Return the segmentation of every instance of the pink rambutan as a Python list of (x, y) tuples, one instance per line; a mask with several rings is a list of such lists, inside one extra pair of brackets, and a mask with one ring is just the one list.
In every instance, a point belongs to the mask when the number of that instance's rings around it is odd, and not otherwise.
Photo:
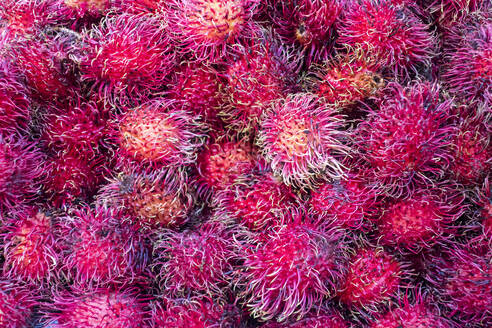
[(269, 163), (275, 175), (281, 178), (285, 184), (302, 188), (311, 187), (317, 179), (327, 176), (333, 178), (342, 176), (342, 166), (337, 157), (347, 153), (348, 149), (343, 143), (346, 135), (342, 130), (344, 121), (334, 108), (318, 101), (316, 96), (308, 94), (295, 94), (276, 101), (264, 115), (260, 127), (259, 135), (257, 141), (264, 159)]
[(49, 321), (50, 327), (57, 328), (78, 328), (82, 327), (91, 328), (138, 328), (147, 327), (147, 321), (146, 316), (148, 312), (145, 301), (132, 289), (113, 290), (107, 289), (97, 289), (94, 291), (84, 293), (57, 295), (52, 306), (55, 311), (49, 314), (50, 319)]
[(69, 280), (73, 280), (76, 284), (84, 286), (100, 286), (108, 284), (127, 284), (143, 273), (148, 261), (148, 252), (142, 236), (131, 222), (131, 218), (124, 215), (121, 211), (100, 206), (93, 209), (87, 207), (74, 211), (72, 215), (63, 219), (61, 230), (63, 249), (63, 262), (62, 270)]
[(216, 219), (222, 222), (242, 224), (251, 230), (263, 230), (272, 226), (282, 225), (288, 222), (295, 213), (302, 211), (298, 197), (285, 185), (276, 179), (268, 172), (262, 173), (252, 173), (240, 176), (224, 190), (217, 193), (212, 201), (212, 206), (215, 210)]
[(8, 211), (23, 205), (35, 197), (40, 188), (40, 178), (43, 172), (43, 168), (42, 155), (36, 150), (35, 145), (21, 138), (17, 138), (13, 136), (5, 137), (0, 136), (0, 213)]
[(334, 313), (323, 313), (315, 315), (310, 315), (303, 319), (292, 323), (282, 323), (284, 324), (276, 323), (270, 323), (261, 327), (266, 328), (347, 328), (350, 326), (348, 322), (343, 319), (339, 314), (332, 312)]
[(351, 2), (345, 12), (339, 31), (338, 43), (354, 47), (360, 47), (364, 53), (374, 55), (382, 67), (393, 71), (397, 75), (407, 76), (409, 72), (415, 71), (418, 64), (428, 64), (432, 56), (436, 42), (433, 35), (422, 21), (402, 4), (387, 0), (363, 0)]
[(157, 278), (164, 292), (174, 297), (185, 297), (191, 294), (200, 295), (206, 295), (212, 298), (221, 298), (225, 296), (231, 281), (233, 270), (233, 262), (238, 258), (233, 241), (232, 233), (226, 229), (224, 225), (215, 223), (204, 223), (195, 231), (187, 230), (178, 233), (171, 231), (165, 232), (159, 236), (159, 240), (154, 249), (155, 258), (153, 263)]
[(413, 189), (416, 183), (423, 185), (429, 184), (430, 177), (443, 177), (451, 159), (449, 145), (456, 129), (450, 124), (450, 101), (439, 102), (439, 90), (436, 85), (425, 83), (415, 83), (407, 87), (394, 83), (388, 85), (387, 92), (379, 106), (379, 110), (370, 112), (366, 121), (362, 122), (355, 132), (355, 138), (362, 155), (371, 166), (370, 174), (372, 180), (383, 184), (386, 192), (390, 194), (404, 194), (404, 190)]
[(332, 229), (325, 231), (320, 227), (309, 223), (293, 222), (282, 226), (279, 226), (269, 233), (265, 240), (257, 245), (242, 245), (244, 259), (243, 268), (238, 275), (237, 285), (240, 289), (239, 296), (254, 317), (266, 321), (274, 318), (281, 322), (290, 318), (300, 319), (305, 316), (313, 307), (318, 306), (327, 298), (333, 297), (339, 285), (344, 268), (345, 237), (342, 231)]
[(367, 247), (356, 250), (349, 262), (347, 273), (339, 290), (339, 300), (353, 310), (364, 312), (377, 312), (378, 306), (389, 302), (389, 300), (397, 294), (401, 285), (404, 274), (401, 264), (390, 254), (381, 248), (371, 248)]
[(106, 18), (99, 26), (93, 28), (84, 36), (83, 41), (85, 45), (86, 55), (81, 59), (80, 68), (82, 80), (91, 82), (95, 91), (100, 93), (103, 98), (110, 101), (118, 100), (124, 102), (129, 99), (139, 99), (161, 89), (175, 64), (175, 59), (167, 36), (160, 22), (154, 17), (147, 15), (137, 15), (123, 14)]
[(296, 75), (299, 65), (299, 58), (288, 49), (278, 43), (267, 31), (263, 35), (250, 41), (248, 46), (235, 46), (233, 53), (236, 58), (226, 69), (225, 76), (227, 82), (222, 91), (222, 97), (224, 105), (220, 115), (229, 127), (240, 133), (246, 132), (255, 133), (263, 113), (277, 99), (285, 97), (289, 92), (294, 90)]
[(13, 216), (11, 224), (7, 226), (7, 232), (3, 235), (4, 245), (3, 244), (5, 261), (3, 265), (3, 275), (10, 279), (19, 279), (30, 282), (33, 286), (40, 283), (50, 281), (57, 266), (59, 258), (55, 243), (56, 240), (54, 227), (51, 221), (51, 217), (47, 215), (37, 208), (31, 207), (25, 210), (16, 212)]
[(165, 6), (163, 18), (167, 21), (169, 32), (173, 34), (175, 38), (179, 43), (183, 51), (191, 54), (200, 61), (209, 60), (214, 62), (226, 55), (231, 45), (242, 39), (250, 36), (255, 29), (252, 17), (256, 13), (260, 0), (173, 0)]
[(0, 116), (2, 119), (0, 122), (0, 135), (6, 136), (17, 131), (25, 130), (30, 119), (30, 101), (26, 86), (18, 78), (19, 74), (15, 68), (4, 60), (0, 60)]
[(28, 327), (29, 320), (34, 311), (34, 308), (37, 302), (32, 293), (26, 288), (22, 286), (16, 281), (4, 280), (0, 280), (0, 326), (3, 328), (23, 328)]
[(187, 178), (183, 177), (176, 177), (184, 175), (180, 172), (175, 170), (169, 170), (156, 173), (122, 172), (108, 182), (108, 184), (102, 187), (97, 199), (102, 203), (113, 208), (118, 208), (126, 212), (133, 217), (137, 219), (137, 223), (145, 227), (168, 227), (170, 228), (182, 226), (186, 221), (189, 212), (193, 203), (193, 199), (186, 188), (187, 184)]
[(112, 6), (115, 0), (58, 0), (57, 4), (65, 20), (77, 20), (91, 18), (99, 18), (104, 15), (108, 13)]
[(115, 143), (119, 146), (118, 150), (119, 160), (124, 162), (128, 160), (138, 165), (158, 169), (167, 166), (178, 166), (187, 165), (195, 162), (198, 150), (206, 140), (205, 129), (202, 122), (185, 110), (177, 108), (176, 103), (162, 98), (158, 98), (143, 104), (136, 108), (123, 113), (119, 119), (115, 133)]
[(443, 30), (451, 28), (457, 24), (459, 24), (469, 16), (474, 13), (487, 10), (487, 0), (433, 0), (425, 9), (434, 16), (439, 25)]

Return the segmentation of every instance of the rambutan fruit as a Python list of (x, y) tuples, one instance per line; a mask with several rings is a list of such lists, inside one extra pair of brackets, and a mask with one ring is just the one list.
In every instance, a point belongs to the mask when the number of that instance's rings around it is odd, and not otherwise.
[(296, 72), (299, 67), (299, 57), (265, 32), (260, 36), (251, 40), (247, 46), (234, 46), (233, 56), (238, 57), (227, 68), (225, 73), (226, 83), (221, 96), (225, 105), (219, 115), (231, 129), (241, 133), (255, 133), (263, 113), (277, 99), (285, 97), (288, 93), (294, 91), (296, 80)]
[(43, 172), (43, 168), (42, 155), (36, 150), (35, 145), (21, 138), (17, 138), (12, 135), (4, 138), (0, 135), (0, 212), (6, 212), (22, 206), (34, 198), (39, 191), (40, 187), (40, 179)]
[(206, 145), (204, 150), (199, 155), (197, 160), (198, 180), (198, 192), (208, 194), (213, 191), (221, 190), (233, 183), (233, 181), (241, 175), (251, 172), (259, 164), (257, 153), (252, 144), (247, 139), (233, 140), (233, 138), (221, 137), (216, 140), (212, 140)]
[(458, 29), (451, 37), (451, 42), (456, 44), (456, 49), (445, 53), (446, 63), (443, 65), (444, 69), (442, 76), (443, 83), (452, 95), (456, 97), (459, 101), (466, 105), (476, 101), (481, 102), (488, 106), (492, 105), (492, 94), (490, 90), (492, 89), (492, 22), (489, 21), (482, 24), (476, 24), (469, 28), (464, 27), (463, 23), (454, 29)]
[(75, 21), (83, 19), (96, 19), (108, 13), (108, 12), (112, 7), (114, 0), (58, 0), (58, 5), (59, 9), (63, 15), (63, 20)]
[(257, 10), (260, 0), (173, 0), (165, 6), (163, 18), (168, 22), (168, 28), (180, 45), (182, 51), (186, 53), (190, 53), (196, 58), (201, 61), (207, 60), (215, 62), (228, 53), (230, 46), (242, 39), (250, 36), (256, 28), (252, 19)]
[(482, 11), (487, 12), (487, 1), (481, 0), (438, 0), (436, 1), (429, 1), (431, 2), (425, 9), (434, 16), (436, 21), (442, 29), (448, 29), (462, 22), (471, 14)]
[(185, 297), (190, 294), (201, 295), (206, 295), (214, 299), (224, 297), (230, 284), (233, 270), (233, 262), (239, 257), (236, 253), (231, 232), (226, 229), (224, 225), (215, 223), (204, 223), (196, 231), (188, 230), (181, 232), (168, 231), (161, 234), (154, 249), (154, 267), (159, 284), (164, 292), (174, 297)]
[(0, 135), (6, 136), (14, 133), (17, 131), (24, 131), (26, 128), (31, 116), (30, 113), (30, 99), (28, 95), (28, 91), (24, 83), (18, 79), (19, 73), (15, 68), (4, 60), (0, 60), (0, 116), (2, 119), (0, 122)]
[(137, 277), (142, 275), (148, 262), (148, 252), (143, 239), (143, 235), (138, 232), (137, 227), (131, 224), (131, 218), (123, 214), (118, 210), (98, 206), (93, 209), (86, 207), (79, 210), (74, 210), (73, 215), (64, 218), (61, 226), (63, 250), (62, 272), (66, 275), (68, 279), (79, 285), (86, 286), (102, 286), (108, 284), (127, 284)]
[(363, 51), (355, 50), (345, 54), (340, 54), (333, 60), (327, 61), (326, 64), (313, 66), (310, 70), (306, 79), (306, 86), (309, 91), (321, 97), (323, 101), (329, 103), (346, 110), (351, 109), (351, 106), (363, 101), (368, 98), (377, 95), (384, 85), (384, 79), (377, 67), (376, 61), (365, 55)]
[(17, 281), (5, 280), (0, 280), (0, 326), (6, 328), (23, 328), (28, 327), (30, 318), (34, 311), (34, 308), (37, 302), (32, 293), (27, 288), (20, 285)]
[(348, 178), (325, 183), (318, 188), (311, 191), (311, 196), (307, 204), (309, 214), (313, 217), (330, 222), (330, 224), (352, 230), (364, 228), (369, 228), (369, 223), (373, 221), (375, 213), (378, 208), (377, 192), (368, 184), (362, 176), (354, 173), (348, 173)]
[(302, 188), (311, 187), (317, 179), (325, 176), (334, 178), (343, 176), (342, 166), (337, 158), (347, 153), (348, 149), (343, 143), (346, 136), (342, 129), (344, 123), (342, 118), (334, 108), (318, 101), (317, 96), (302, 93), (288, 96), (275, 102), (263, 116), (257, 141), (261, 150), (261, 154), (270, 165), (275, 175), (281, 178), (285, 184)]
[(282, 225), (291, 220), (293, 214), (302, 211), (300, 200), (287, 186), (273, 177), (271, 173), (267, 172), (261, 173), (252, 173), (240, 176), (224, 190), (218, 192), (212, 201), (212, 206), (215, 210), (215, 217), (221, 222), (225, 222), (234, 224), (238, 223), (242, 224), (251, 230), (263, 230), (271, 226)]
[(3, 244), (5, 261), (3, 264), (3, 275), (9, 279), (19, 279), (30, 282), (32, 286), (42, 284), (51, 280), (58, 263), (59, 259), (55, 244), (56, 240), (54, 227), (51, 221), (51, 217), (42, 212), (39, 208), (31, 207), (23, 211), (19, 211), (12, 215), (13, 219), (11, 223), (7, 227), (7, 232), (3, 234), (4, 246)]
[(187, 179), (181, 172), (174, 170), (169, 170), (156, 173), (122, 172), (108, 182), (108, 184), (102, 187), (98, 197), (99, 202), (113, 208), (118, 208), (125, 211), (133, 217), (137, 219), (137, 223), (145, 227), (163, 227), (172, 228), (181, 226), (186, 223), (187, 217), (193, 203), (193, 198), (186, 188), (187, 184)]
[(284, 1), (280, 2), (272, 0), (269, 0), (271, 8), (270, 11), (271, 20), (275, 30), (287, 44), (296, 44), (300, 46), (304, 49), (308, 63), (322, 59), (327, 57), (334, 37), (335, 24), (339, 17), (345, 4), (345, 0), (316, 0)]
[(115, 131), (115, 143), (119, 146), (117, 154), (124, 161), (128, 160), (136, 164), (157, 169), (167, 166), (178, 166), (187, 165), (195, 162), (198, 150), (206, 140), (205, 128), (202, 122), (185, 110), (177, 108), (175, 103), (169, 100), (161, 98), (156, 98), (122, 114), (117, 123), (117, 131)]
[(239, 272), (236, 285), (240, 288), (239, 296), (253, 317), (258, 318), (264, 321), (274, 319), (278, 321), (284, 321), (290, 318), (303, 318), (314, 306), (320, 306), (325, 299), (334, 296), (344, 270), (345, 235), (342, 231), (331, 229), (325, 231), (319, 226), (310, 223), (294, 222), (277, 227), (269, 233), (265, 240), (257, 245), (242, 245), (244, 260), (243, 269)]
[(305, 318), (295, 322), (291, 323), (270, 323), (261, 327), (266, 328), (349, 328), (349, 323), (342, 318), (339, 314), (332, 312), (334, 313), (323, 313), (315, 315), (310, 315)]
[(338, 294), (340, 301), (351, 309), (359, 312), (374, 313), (378, 311), (378, 307), (389, 302), (392, 297), (396, 296), (402, 283), (402, 280), (405, 275), (401, 264), (390, 254), (380, 247), (374, 248), (368, 247), (358, 249), (350, 259), (346, 275), (344, 279)]
[(123, 103), (130, 99), (140, 99), (162, 89), (166, 79), (175, 65), (175, 60), (168, 37), (161, 24), (156, 18), (148, 15), (140, 15), (122, 14), (106, 18), (99, 26), (93, 28), (84, 36), (83, 41), (86, 46), (86, 53), (80, 64), (81, 80), (90, 82), (94, 90), (100, 94), (104, 99), (110, 102), (117, 100)]
[(411, 72), (416, 71), (419, 64), (428, 64), (433, 55), (435, 42), (433, 35), (422, 21), (402, 4), (387, 0), (363, 0), (351, 2), (344, 13), (344, 17), (338, 31), (340, 35), (338, 39), (339, 44), (355, 47), (360, 47), (366, 54), (370, 54), (375, 57), (382, 67), (394, 71), (395, 75), (406, 77)]
[(417, 295), (416, 300), (411, 302), (407, 296), (400, 302), (399, 306), (389, 311), (383, 315), (379, 315), (379, 318), (371, 323), (369, 327), (372, 328), (449, 328), (453, 327), (450, 321), (440, 315), (438, 308), (430, 305), (421, 295)]
[(379, 106), (379, 110), (370, 112), (367, 119), (358, 126), (355, 132), (355, 140), (360, 152), (372, 168), (368, 174), (372, 176), (371, 180), (381, 183), (387, 193), (394, 195), (405, 195), (405, 191), (413, 189), (417, 183), (424, 186), (430, 183), (430, 178), (443, 177), (451, 159), (449, 147), (456, 129), (450, 124), (450, 101), (439, 101), (439, 90), (437, 85), (425, 83), (415, 83), (407, 87), (392, 82), (387, 88), (386, 93)]
[(48, 313), (49, 319), (48, 321), (52, 328), (77, 328), (81, 327), (92, 328), (139, 328), (146, 327), (147, 321), (146, 316), (148, 312), (145, 301), (132, 289), (113, 290), (107, 289), (97, 289), (90, 292), (71, 294), (68, 293), (55, 296), (53, 307), (53, 313)]

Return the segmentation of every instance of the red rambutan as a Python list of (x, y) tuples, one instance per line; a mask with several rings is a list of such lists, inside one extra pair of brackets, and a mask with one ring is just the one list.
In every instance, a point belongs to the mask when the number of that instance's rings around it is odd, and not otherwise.
[(436, 42), (433, 35), (425, 24), (418, 19), (413, 13), (402, 5), (388, 0), (362, 0), (351, 2), (346, 11), (339, 30), (339, 43), (353, 47), (359, 47), (366, 53), (375, 56), (382, 67), (394, 70), (397, 75), (407, 76), (410, 71), (415, 71), (418, 64), (424, 63), (428, 64), (432, 56)]
[(81, 59), (80, 68), (82, 80), (92, 82), (94, 90), (99, 92), (104, 99), (112, 101), (117, 100), (124, 102), (129, 99), (140, 98), (162, 89), (163, 85), (175, 64), (175, 59), (167, 36), (160, 22), (154, 17), (146, 15), (137, 15), (124, 14), (106, 18), (100, 25), (90, 30), (84, 37), (83, 41), (86, 46), (86, 55)]
[(448, 101), (440, 102), (438, 86), (425, 83), (415, 83), (407, 87), (394, 83), (388, 85), (387, 93), (379, 105), (379, 110), (370, 112), (367, 120), (361, 123), (355, 132), (355, 138), (362, 155), (372, 167), (369, 173), (375, 182), (381, 182), (387, 193), (394, 194), (405, 194), (404, 190), (413, 189), (416, 184), (427, 185), (431, 177), (443, 177), (451, 159), (449, 145), (456, 129), (449, 124), (450, 112), (450, 105)]
[(137, 227), (131, 224), (130, 217), (123, 215), (120, 211), (103, 207), (97, 207), (93, 209), (87, 207), (79, 210), (75, 210), (72, 216), (63, 219), (61, 230), (62, 243), (64, 248), (62, 271), (66, 274), (69, 279), (82, 286), (100, 286), (113, 283), (122, 284), (128, 283), (143, 273), (148, 261), (148, 253), (141, 234), (137, 231)]
[(17, 212), (13, 215), (12, 225), (7, 226), (7, 232), (3, 235), (4, 243), (4, 255), (5, 259), (3, 272), (6, 277), (10, 279), (19, 279), (30, 282), (32, 286), (38, 285), (45, 282), (50, 281), (57, 266), (59, 258), (56, 248), (54, 230), (50, 217), (37, 208), (32, 207), (25, 210)]
[(18, 282), (6, 280), (0, 280), (0, 326), (3, 328), (23, 328), (28, 327), (30, 317), (33, 314), (36, 301), (31, 292), (27, 288), (20, 286)]
[(327, 176), (333, 178), (342, 176), (342, 166), (337, 158), (347, 152), (347, 147), (341, 144), (347, 135), (340, 129), (344, 126), (342, 118), (333, 108), (318, 101), (314, 95), (306, 94), (294, 94), (275, 102), (263, 116), (257, 141), (263, 156), (270, 165), (275, 175), (279, 177), (288, 185), (304, 188), (312, 186), (318, 178)]
[(116, 0), (58, 0), (58, 4), (59, 8), (63, 14), (63, 18), (67, 20), (76, 20), (88, 18), (98, 18), (108, 13), (111, 8), (113, 3)]
[(442, 30), (450, 28), (462, 22), (472, 13), (481, 11), (486, 12), (487, 11), (486, 0), (435, 0), (426, 8), (436, 19)]
[(215, 210), (215, 215), (218, 220), (222, 222), (233, 223), (239, 223), (244, 225), (251, 230), (263, 230), (271, 226), (282, 225), (286, 223), (291, 219), (293, 214), (301, 211), (300, 206), (300, 201), (290, 188), (278, 181), (269, 173), (253, 173), (245, 175), (239, 177), (223, 191), (219, 191), (215, 196), (212, 202), (212, 206)]
[(119, 156), (118, 160), (123, 160), (123, 166), (128, 159), (138, 165), (157, 169), (167, 166), (175, 167), (190, 164), (195, 162), (198, 150), (205, 141), (205, 128), (202, 122), (185, 110), (176, 107), (176, 103), (162, 98), (158, 98), (145, 103), (138, 107), (124, 113), (119, 119), (115, 133), (116, 142), (119, 146), (118, 152)]
[(169, 32), (173, 34), (184, 52), (190, 53), (199, 60), (208, 60), (215, 61), (226, 55), (229, 47), (241, 39), (250, 36), (255, 29), (252, 18), (256, 11), (260, 0), (172, 0), (164, 10), (164, 18), (168, 23)]
[(340, 301), (352, 309), (362, 312), (377, 312), (378, 306), (389, 302), (390, 299), (397, 294), (404, 276), (402, 269), (402, 265), (391, 255), (381, 248), (362, 248), (357, 250), (350, 260), (348, 267), (348, 272), (345, 277), (342, 287), (339, 291), (339, 297)]
[(294, 222), (283, 226), (279, 226), (269, 233), (264, 242), (257, 245), (242, 245), (244, 255), (244, 262), (242, 271), (238, 276), (237, 284), (240, 288), (240, 297), (253, 316), (265, 321), (275, 318), (280, 322), (294, 317), (299, 319), (305, 316), (313, 307), (318, 306), (327, 298), (334, 296), (343, 272), (345, 244), (343, 231), (334, 230), (323, 231), (320, 227), (307, 223)]
[(282, 323), (284, 324), (276, 323), (272, 323), (261, 326), (264, 328), (349, 328), (349, 323), (344, 320), (339, 314), (335, 313), (321, 313), (323, 314), (310, 315), (303, 319), (299, 321), (292, 323)]
[(233, 262), (237, 257), (231, 233), (223, 225), (215, 223), (205, 223), (196, 231), (185, 230), (179, 233), (171, 231), (161, 234), (154, 250), (155, 257), (154, 262), (157, 278), (164, 292), (174, 297), (179, 296), (185, 297), (191, 294), (206, 295), (214, 299), (224, 297), (229, 287), (233, 270)]

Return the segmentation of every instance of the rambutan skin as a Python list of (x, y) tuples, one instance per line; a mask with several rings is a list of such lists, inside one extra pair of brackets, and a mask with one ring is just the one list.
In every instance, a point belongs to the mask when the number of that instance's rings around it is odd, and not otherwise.
[(347, 152), (348, 148), (342, 142), (347, 136), (341, 129), (343, 125), (342, 117), (331, 107), (319, 102), (315, 96), (303, 93), (288, 96), (274, 103), (269, 110), (265, 113), (261, 123), (257, 143), (261, 149), (261, 155), (271, 167), (275, 175), (279, 177), (288, 185), (303, 188), (312, 186), (318, 178), (326, 176), (333, 178), (342, 176), (342, 167), (338, 158)]
[(82, 80), (92, 83), (94, 91), (99, 92), (107, 101), (114, 102), (118, 97), (123, 103), (127, 99), (140, 98), (150, 93), (161, 89), (171, 71), (175, 65), (175, 59), (167, 36), (159, 21), (155, 17), (140, 15), (123, 14), (107, 18), (97, 27), (90, 30), (84, 37), (84, 43), (87, 44), (85, 57), (81, 59), (80, 68)]
[(384, 192), (394, 195), (403, 194), (405, 190), (414, 189), (416, 184), (424, 186), (429, 183), (429, 178), (443, 177), (452, 158), (449, 148), (452, 138), (456, 131), (455, 127), (450, 123), (451, 114), (449, 101), (440, 102), (438, 85), (426, 83), (414, 83), (406, 88), (396, 83), (391, 83), (386, 90), (386, 94), (380, 103), (378, 111), (371, 111), (366, 121), (362, 122), (354, 133), (356, 144), (364, 159), (371, 165), (370, 173), (372, 181), (381, 183), (384, 187)]
[(28, 326), (28, 321), (34, 310), (34, 308), (37, 304), (36, 299), (31, 291), (27, 288), (20, 285), (18, 281), (8, 280), (0, 280), (0, 326), (7, 328), (23, 328)]
[(325, 231), (309, 223), (294, 222), (278, 227), (266, 235), (265, 241), (257, 244), (243, 246), (244, 258), (243, 270), (238, 277), (238, 286), (241, 286), (240, 293), (241, 298), (253, 317), (258, 318), (263, 321), (274, 319), (284, 321), (290, 318), (302, 319), (314, 306), (318, 306), (327, 298), (333, 297), (343, 274), (344, 253), (345, 248), (343, 231), (331, 230)]

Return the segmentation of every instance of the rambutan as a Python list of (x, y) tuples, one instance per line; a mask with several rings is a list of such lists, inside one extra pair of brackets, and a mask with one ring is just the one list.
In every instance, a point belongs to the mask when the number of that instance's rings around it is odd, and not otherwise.
[(115, 0), (58, 0), (58, 5), (59, 9), (63, 15), (64, 20), (68, 20), (75, 21), (82, 19), (87, 19), (89, 18), (96, 19), (108, 13), (112, 6)]
[(122, 172), (108, 182), (108, 184), (102, 187), (98, 197), (99, 202), (113, 208), (118, 208), (126, 212), (136, 219), (138, 223), (145, 227), (167, 227), (171, 228), (181, 226), (186, 222), (187, 216), (193, 203), (193, 199), (186, 188), (187, 184), (187, 178), (183, 176), (182, 172), (174, 170), (169, 170), (156, 173)]
[(23, 328), (28, 327), (30, 318), (34, 311), (34, 308), (37, 302), (32, 293), (26, 288), (20, 285), (17, 281), (4, 280), (0, 280), (0, 326), (6, 328)]
[(349, 328), (349, 323), (342, 318), (339, 314), (332, 312), (334, 313), (323, 313), (315, 315), (310, 315), (303, 319), (292, 323), (272, 323), (261, 326), (264, 328)]
[(13, 216), (13, 220), (7, 227), (7, 232), (3, 235), (4, 245), (4, 255), (5, 261), (3, 265), (3, 275), (10, 279), (19, 279), (30, 282), (32, 286), (38, 285), (51, 280), (58, 263), (59, 257), (56, 248), (55, 242), (56, 240), (54, 227), (51, 221), (51, 217), (42, 212), (39, 208), (31, 207), (25, 210), (16, 212)]
[(302, 188), (311, 187), (318, 179), (326, 176), (333, 178), (342, 176), (342, 166), (337, 158), (348, 152), (348, 148), (342, 144), (347, 135), (342, 131), (344, 121), (334, 108), (318, 101), (316, 96), (308, 94), (294, 94), (275, 102), (263, 116), (257, 141), (263, 156), (270, 165), (275, 175), (281, 178), (285, 184)]
[(425, 185), (431, 183), (430, 178), (443, 177), (451, 159), (449, 148), (455, 129), (450, 123), (450, 101), (439, 102), (439, 90), (436, 85), (425, 83), (415, 83), (407, 87), (394, 83), (390, 83), (386, 93), (379, 106), (379, 110), (370, 112), (366, 121), (362, 122), (355, 132), (355, 140), (362, 155), (372, 167), (368, 174), (372, 176), (371, 180), (381, 183), (387, 193), (395, 195), (404, 195), (410, 189), (414, 189), (416, 184)]
[(487, 0), (435, 0), (430, 3), (425, 9), (435, 17), (438, 24), (443, 30), (451, 28), (463, 22), (469, 16), (473, 13), (482, 11), (487, 12)]
[(138, 165), (157, 169), (167, 166), (172, 166), (176, 167), (193, 163), (196, 159), (198, 150), (205, 141), (205, 129), (202, 122), (185, 110), (177, 108), (175, 103), (166, 99), (158, 98), (145, 103), (138, 107), (128, 111), (122, 115), (117, 123), (117, 131), (115, 131), (115, 143), (119, 145), (118, 153), (123, 161), (129, 160)]
[(104, 99), (113, 102), (117, 99), (123, 103), (129, 99), (142, 98), (162, 89), (166, 79), (175, 65), (175, 59), (166, 33), (158, 20), (148, 15), (137, 15), (123, 14), (106, 18), (99, 26), (93, 28), (84, 36), (83, 41), (86, 46), (86, 56), (80, 60), (81, 80), (91, 82), (95, 91), (100, 93)]
[(214, 299), (224, 297), (230, 283), (233, 270), (233, 263), (238, 257), (235, 250), (231, 232), (226, 229), (224, 225), (215, 223), (205, 223), (195, 231), (187, 230), (178, 233), (171, 231), (165, 232), (159, 236), (159, 240), (154, 249), (155, 258), (153, 263), (157, 278), (164, 292), (175, 297), (185, 297), (190, 294), (201, 295), (206, 295)]
[(353, 310), (374, 313), (378, 311), (378, 307), (383, 304), (388, 303), (392, 297), (396, 296), (402, 283), (404, 275), (401, 264), (395, 258), (380, 247), (376, 248), (365, 247), (358, 249), (349, 261), (348, 270), (338, 294), (340, 301)]
[(227, 68), (225, 75), (227, 83), (223, 89), (222, 96), (224, 106), (220, 115), (230, 128), (241, 133), (246, 132), (255, 133), (263, 113), (274, 101), (285, 96), (294, 90), (296, 75), (299, 65), (299, 58), (289, 49), (280, 44), (265, 32), (265, 34), (251, 40), (249, 46), (234, 46), (233, 56), (238, 57)]
[(144, 300), (132, 289), (113, 290), (107, 289), (97, 289), (94, 291), (84, 293), (56, 295), (53, 306), (54, 313), (49, 313), (49, 321), (50, 327), (57, 328), (77, 328), (81, 327), (92, 328), (139, 328), (146, 327), (147, 320), (146, 317), (148, 311)]
[(254, 317), (266, 321), (274, 318), (281, 322), (291, 318), (302, 319), (314, 306), (319, 306), (327, 298), (333, 297), (339, 285), (343, 270), (345, 246), (343, 231), (333, 230), (323, 231), (321, 227), (309, 223), (294, 222), (277, 227), (269, 233), (265, 240), (257, 245), (242, 245), (244, 260), (242, 272), (239, 272), (237, 284), (241, 290), (239, 296)]
[(422, 21), (402, 4), (387, 0), (363, 0), (351, 2), (346, 10), (339, 31), (338, 43), (352, 47), (360, 47), (364, 53), (374, 55), (382, 67), (386, 68), (398, 75), (408, 76), (409, 72), (416, 72), (418, 64), (428, 64), (433, 54), (436, 42), (433, 35)]
[(261, 0), (172, 0), (164, 7), (164, 18), (168, 23), (168, 28), (180, 45), (183, 52), (190, 53), (200, 61), (208, 60), (215, 62), (228, 53), (230, 46), (236, 43), (241, 39), (249, 37), (256, 28), (255, 28), (252, 18), (255, 13)]
[(12, 136), (4, 138), (0, 135), (0, 212), (7, 212), (15, 208), (22, 206), (30, 200), (34, 198), (39, 191), (40, 187), (40, 179), (43, 172), (43, 167), (42, 156), (36, 149), (34, 144), (23, 139)]
[(87, 207), (74, 211), (72, 215), (63, 219), (61, 230), (63, 249), (63, 265), (62, 270), (69, 280), (73, 280), (76, 284), (84, 286), (100, 286), (108, 284), (127, 284), (137, 277), (143, 274), (148, 261), (148, 252), (142, 236), (138, 231), (136, 226), (131, 224), (131, 218), (123, 214), (118, 210), (102, 207), (91, 208)]
[(238, 223), (242, 224), (252, 230), (263, 230), (272, 226), (282, 225), (288, 222), (294, 214), (302, 211), (300, 201), (296, 195), (286, 186), (281, 182), (276, 179), (268, 172), (262, 173), (252, 173), (240, 176), (224, 190), (217, 193), (212, 201), (212, 206), (215, 210), (215, 216), (219, 221), (233, 224)]

